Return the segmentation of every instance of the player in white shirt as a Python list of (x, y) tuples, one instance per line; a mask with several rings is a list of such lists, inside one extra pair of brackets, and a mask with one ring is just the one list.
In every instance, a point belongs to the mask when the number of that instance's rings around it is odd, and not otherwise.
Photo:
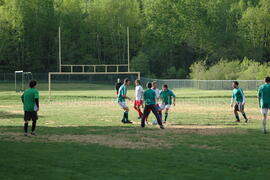
[(141, 118), (143, 114), (141, 110), (141, 108), (143, 105), (143, 95), (144, 91), (142, 85), (141, 87), (141, 83), (140, 80), (136, 79), (135, 82), (136, 87), (135, 88), (135, 94), (134, 109), (138, 112), (139, 116), (138, 119), (140, 119)]
[[(159, 101), (160, 95), (160, 91), (157, 87), (157, 83), (158, 82), (154, 81), (152, 83), (152, 90), (154, 90), (156, 94), (156, 106), (158, 111), (160, 115), (161, 116), (162, 116), (161, 113), (159, 106), (158, 99)], [(146, 122), (148, 122), (148, 115), (146, 118)]]

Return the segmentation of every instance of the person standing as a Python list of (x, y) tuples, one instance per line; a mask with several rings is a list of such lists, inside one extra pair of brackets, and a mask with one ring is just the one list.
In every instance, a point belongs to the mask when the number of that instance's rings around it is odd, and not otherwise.
[(143, 105), (143, 93), (144, 91), (142, 85), (141, 87), (141, 83), (139, 79), (136, 79), (135, 82), (136, 87), (135, 88), (135, 95), (134, 108), (138, 113), (139, 117), (138, 115), (138, 119), (141, 119), (143, 113), (141, 112), (141, 108)]
[(258, 97), (259, 107), (261, 108), (261, 112), (263, 117), (262, 118), (262, 131), (265, 135), (267, 133), (266, 124), (268, 110), (270, 107), (270, 77), (266, 77), (265, 80), (265, 84), (264, 84), (259, 87), (258, 93)]
[(115, 84), (116, 94), (118, 95), (119, 90), (120, 88), (123, 84), (123, 83), (119, 77), (117, 80), (117, 83)]
[(240, 122), (240, 117), (239, 119), (238, 111), (241, 112), (244, 118), (246, 123), (248, 122), (248, 119), (245, 112), (244, 113), (245, 97), (243, 90), (240, 87), (239, 89), (239, 85), (238, 81), (234, 81), (232, 85), (233, 89), (234, 87), (231, 100), (231, 107), (233, 107), (234, 101), (235, 99), (236, 101), (234, 108), (234, 113), (236, 118), (236, 122)]
[(132, 124), (131, 120), (130, 122), (128, 118), (129, 109), (127, 105), (126, 106), (126, 101), (125, 101), (126, 99), (131, 100), (127, 95), (127, 86), (131, 85), (130, 84), (130, 80), (125, 78), (124, 83), (119, 89), (118, 95), (117, 98), (118, 103), (120, 107), (124, 110), (123, 117), (121, 121), (123, 122), (121, 123), (127, 123)]
[(38, 113), (37, 113), (39, 110), (39, 93), (37, 89), (35, 88), (37, 84), (38, 83), (34, 80), (31, 80), (29, 84), (29, 86), (30, 88), (25, 91), (24, 92), (21, 97), (22, 103), (23, 103), (24, 115), (24, 135), (27, 136), (28, 136), (28, 123), (31, 119), (32, 121), (32, 128), (31, 135), (36, 135), (35, 131), (36, 127), (36, 123), (38, 119)]
[(153, 83), (149, 83), (151, 82), (147, 83), (147, 88), (148, 88), (144, 93), (143, 98), (144, 96), (144, 101), (145, 105), (143, 115), (141, 121), (141, 127), (144, 128), (145, 126), (145, 118), (149, 115), (150, 111), (152, 111), (156, 118), (159, 125), (161, 129), (164, 129), (164, 127), (162, 123), (162, 121), (159, 114), (158, 113), (156, 106), (156, 94), (154, 90), (152, 88), (151, 90), (152, 84)]

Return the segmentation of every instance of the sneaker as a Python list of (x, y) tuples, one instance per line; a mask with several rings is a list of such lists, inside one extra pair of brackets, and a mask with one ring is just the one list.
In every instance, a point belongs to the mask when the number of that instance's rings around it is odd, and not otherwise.
[(122, 123), (126, 123), (125, 119), (122, 119), (121, 121)]
[(28, 133), (24, 133), (24, 136), (28, 136)]
[(249, 122), (248, 121), (248, 119), (245, 119), (245, 123)]
[(32, 137), (33, 136), (36, 136), (36, 133), (35, 132), (31, 132)]
[(237, 120), (234, 122), (239, 123), (240, 123), (240, 120)]
[(163, 125), (160, 125), (160, 129), (165, 129)]
[(127, 120), (126, 119), (125, 123), (130, 124), (132, 124), (134, 122)]

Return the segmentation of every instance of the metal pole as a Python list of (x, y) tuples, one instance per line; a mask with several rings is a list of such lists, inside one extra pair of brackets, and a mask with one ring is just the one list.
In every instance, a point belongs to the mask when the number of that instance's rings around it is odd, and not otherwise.
[(49, 71), (48, 76), (48, 84), (49, 98), (49, 102), (51, 99), (51, 75)]
[(61, 64), (62, 66), (61, 61), (61, 29), (59, 25), (59, 72), (61, 72)]
[(17, 92), (16, 77), (16, 71), (14, 71), (15, 79), (15, 92)]
[(127, 27), (127, 52), (128, 66), (128, 72), (130, 72), (130, 58), (129, 45), (129, 27)]

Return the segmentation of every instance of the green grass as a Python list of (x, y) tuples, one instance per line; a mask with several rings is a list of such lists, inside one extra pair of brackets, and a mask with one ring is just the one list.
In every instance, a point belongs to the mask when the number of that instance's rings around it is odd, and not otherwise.
[[(269, 134), (265, 135), (260, 132), (261, 118), (257, 104), (255, 91), (249, 91), (245, 92), (247, 96), (246, 112), (251, 121), (247, 124), (243, 123), (236, 124), (229, 105), (230, 101), (231, 91), (208, 91), (184, 89), (184, 90), (175, 89), (177, 97), (177, 105), (171, 109), (169, 116), (169, 122), (164, 131), (155, 126), (149, 125), (144, 129), (140, 128), (136, 113), (132, 108), (131, 101), (129, 105), (131, 109), (130, 119), (136, 122), (132, 125), (124, 125), (120, 123), (122, 113), (115, 101), (115, 92), (107, 87), (102, 90), (98, 87), (93, 90), (71, 91), (53, 91), (50, 102), (47, 91), (41, 91), (41, 105), (37, 129), (38, 137), (22, 137), (22, 106), (20, 100), (20, 94), (9, 91), (0, 92), (0, 175), (0, 179), (18, 179), (22, 180), (37, 179), (149, 179), (270, 179), (270, 153)], [(135, 91), (129, 90), (128, 94), (132, 97)], [(149, 121), (154, 119), (152, 114)]]

